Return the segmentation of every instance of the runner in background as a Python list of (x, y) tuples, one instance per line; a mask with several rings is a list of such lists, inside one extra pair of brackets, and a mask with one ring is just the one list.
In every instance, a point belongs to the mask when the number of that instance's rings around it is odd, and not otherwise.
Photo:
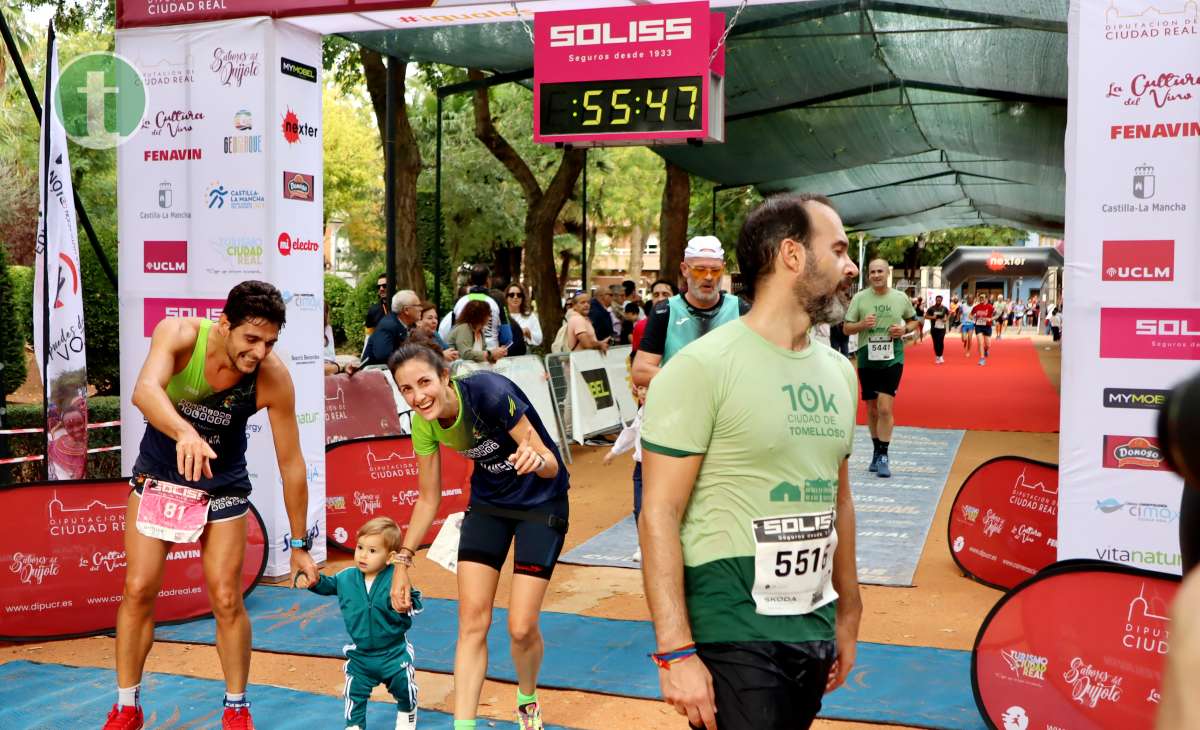
[(904, 335), (923, 325), (917, 318), (910, 299), (903, 293), (888, 286), (890, 266), (884, 259), (877, 258), (868, 264), (868, 280), (871, 286), (855, 294), (846, 314), (844, 328), (849, 335), (861, 333), (857, 355), (858, 376), (861, 384), (862, 398), (867, 404), (867, 421), (874, 445), (874, 453), (868, 470), (883, 478), (891, 478), (888, 450), (894, 425), (894, 399), (903, 373), (904, 353)]
[(1006, 304), (1005, 300), (1002, 296), (998, 296), (991, 305), (993, 308), (992, 322), (991, 326), (995, 337), (998, 340), (1002, 339), (1005, 324), (1004, 315)]
[(919, 324), (915, 332), (914, 344), (919, 344), (923, 342), (924, 336), (924, 318), (925, 312), (923, 299), (920, 297), (914, 297), (913, 302), (914, 312)]
[(936, 364), (944, 364), (944, 340), (949, 326), (950, 316), (949, 309), (942, 304), (943, 299), (942, 295), (936, 295), (934, 304), (925, 312), (925, 319), (930, 320), (930, 333), (933, 343)]
[(972, 343), (974, 336), (974, 322), (972, 318), (973, 305), (965, 294), (960, 308), (961, 326), (961, 336), (963, 347), (964, 357), (970, 357), (971, 353)]
[(978, 364), (982, 366), (986, 365), (986, 361), (989, 353), (990, 339), (996, 311), (994, 305), (989, 302), (984, 294), (980, 294), (971, 312), (977, 339), (977, 350), (980, 357)]
[(1017, 326), (1017, 335), (1022, 334), (1025, 323), (1026, 311), (1026, 304), (1018, 299), (1013, 306), (1012, 313), (1012, 320), (1009, 325), (1014, 324)]
[(144, 665), (155, 638), (153, 613), (167, 554), (175, 542), (200, 541), (204, 577), (216, 624), (216, 645), (226, 683), (222, 729), (253, 730), (246, 692), (251, 654), (251, 625), (243, 603), (241, 577), (247, 537), (246, 518), (252, 486), (246, 463), (246, 420), (265, 407), (268, 412), (290, 531), (289, 553), (293, 580), (301, 572), (312, 585), (319, 576), (309, 552), (313, 541), (307, 530), (308, 489), (296, 418), (294, 387), (286, 367), (273, 350), (286, 319), (286, 306), (278, 290), (264, 281), (245, 281), (231, 289), (218, 322), (203, 318), (167, 318), (157, 324), (131, 399), (148, 421), (135, 464), (124, 533), (127, 563), (125, 583), (116, 626), (117, 701), (106, 719), (105, 730), (138, 730), (145, 724), (139, 696)]

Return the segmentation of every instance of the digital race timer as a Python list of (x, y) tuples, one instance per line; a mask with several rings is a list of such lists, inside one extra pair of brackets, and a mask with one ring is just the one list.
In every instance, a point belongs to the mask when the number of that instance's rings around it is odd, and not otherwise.
[(703, 130), (705, 115), (701, 76), (688, 77), (633, 79), (613, 81), (555, 83), (542, 85), (540, 96), (540, 130), (543, 135), (589, 133)]

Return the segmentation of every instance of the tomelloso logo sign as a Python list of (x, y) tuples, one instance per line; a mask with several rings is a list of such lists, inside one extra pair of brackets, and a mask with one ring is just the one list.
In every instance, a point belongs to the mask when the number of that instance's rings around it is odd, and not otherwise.
[(1174, 280), (1174, 240), (1104, 240), (1103, 244), (1102, 265), (1102, 281), (1148, 281), (1157, 282)]
[(310, 175), (287, 171), (283, 171), (283, 195), (285, 199), (298, 200), (310, 202), (314, 201), (314, 177)]
[(1200, 309), (1192, 308), (1167, 309), (1145, 308), (1101, 308), (1100, 357), (1105, 358), (1191, 360), (1200, 359)]
[(225, 300), (221, 299), (189, 298), (149, 298), (144, 299), (144, 312), (143, 317), (145, 337), (150, 337), (158, 323), (169, 317), (204, 317), (216, 322), (222, 313)]
[(1103, 392), (1103, 406), (1107, 408), (1142, 409), (1159, 410), (1165, 403), (1169, 390), (1145, 389), (1105, 388)]
[(144, 273), (153, 274), (186, 274), (188, 270), (187, 245), (186, 240), (146, 240), (144, 244)]
[(314, 139), (318, 136), (318, 128), (310, 124), (300, 122), (295, 112), (289, 108), (284, 116), (281, 126), (284, 138), (290, 144), (294, 144), (301, 141), (302, 137)]
[(290, 256), (292, 252), (296, 251), (305, 252), (316, 252), (320, 250), (320, 244), (314, 240), (307, 240), (300, 237), (292, 238), (286, 231), (278, 235), (277, 246), (280, 255), (285, 256)]
[(692, 36), (691, 17), (682, 18), (630, 20), (627, 26), (615, 26), (609, 22), (554, 26), (550, 27), (550, 47), (567, 47), (689, 40)]
[(1158, 470), (1163, 471), (1168, 470), (1157, 440), (1152, 437), (1105, 435), (1103, 441), (1103, 468), (1119, 469)]
[(285, 57), (281, 57), (281, 73), (309, 82), (316, 83), (317, 79), (317, 71), (315, 67), (301, 63)]

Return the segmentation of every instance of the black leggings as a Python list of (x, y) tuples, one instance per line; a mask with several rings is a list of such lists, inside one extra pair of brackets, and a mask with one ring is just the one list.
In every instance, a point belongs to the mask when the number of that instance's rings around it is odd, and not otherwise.
[(946, 331), (945, 329), (934, 328), (929, 331), (933, 340), (934, 351), (936, 357), (942, 357), (944, 352), (944, 342)]

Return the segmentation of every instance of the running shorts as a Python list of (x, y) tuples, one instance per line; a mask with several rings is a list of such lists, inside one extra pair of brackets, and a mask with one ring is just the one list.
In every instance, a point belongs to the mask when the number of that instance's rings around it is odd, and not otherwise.
[[(249, 488), (238, 486), (236, 487), (218, 489), (210, 494), (209, 510), (207, 519), (208, 523), (222, 522), (237, 519), (246, 515), (250, 508), (250, 501), (248, 496)], [(130, 485), (133, 491), (141, 497), (145, 480), (153, 478), (148, 475), (137, 475), (130, 480)]]
[(992, 325), (981, 325), (977, 324), (975, 327), (975, 330), (978, 335), (985, 336), (989, 337), (992, 336)]
[(858, 371), (862, 394), (862, 399), (867, 401), (876, 400), (878, 395), (882, 393), (891, 396), (895, 396), (899, 386), (903, 370), (903, 363), (898, 363), (884, 368), (860, 367)]
[(533, 520), (502, 516), (489, 513), (485, 504), (469, 508), (462, 525), (457, 561), (480, 563), (500, 571), (506, 560), (510, 547), (515, 541), (514, 560), (514, 573), (550, 579), (564, 543), (566, 530), (565, 524), (569, 516), (569, 503), (566, 494), (523, 511), (539, 516), (553, 515), (561, 520), (561, 527), (552, 527), (545, 517)]
[(966, 333), (974, 330), (975, 325), (971, 322), (963, 322), (961, 326), (962, 332)]
[(798, 643), (772, 642), (697, 643), (697, 653), (711, 674), (717, 709), (716, 717), (718, 730), (804, 730), (810, 727), (821, 706), (829, 672), (836, 658), (836, 645), (832, 640)]

